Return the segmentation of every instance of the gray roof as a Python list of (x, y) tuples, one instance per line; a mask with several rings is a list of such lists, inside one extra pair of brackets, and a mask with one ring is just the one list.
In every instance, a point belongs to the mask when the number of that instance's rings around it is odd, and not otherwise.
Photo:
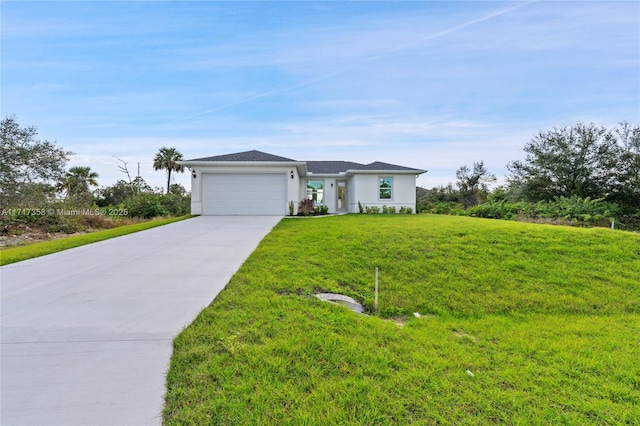
[(189, 161), (218, 161), (223, 162), (228, 161), (235, 162), (295, 162), (295, 160), (270, 154), (255, 150), (209, 157), (187, 160)]
[[(380, 162), (376, 162), (364, 165), (364, 164), (346, 161), (306, 161), (307, 171), (313, 174), (339, 174), (351, 171), (421, 171), (417, 169)], [(295, 160), (270, 154), (255, 150), (228, 154), (189, 160), (183, 163), (200, 161), (223, 162), (288, 162), (301, 163)]]
[(377, 170), (383, 171), (381, 170), (388, 171), (415, 171), (418, 169), (413, 168), (396, 165), (391, 164), (382, 162), (374, 162), (357, 168), (357, 170), (372, 170), (379, 171)]
[(352, 162), (340, 161), (306, 161), (307, 167), (308, 172), (316, 174), (334, 174), (343, 173), (349, 170), (356, 169), (363, 166), (362, 164)]

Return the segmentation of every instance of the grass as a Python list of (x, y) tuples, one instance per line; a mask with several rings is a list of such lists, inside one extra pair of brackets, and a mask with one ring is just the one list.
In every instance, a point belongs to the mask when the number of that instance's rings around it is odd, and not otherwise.
[[(581, 229), (448, 216), (395, 216), (349, 215), (318, 220), (283, 220), (258, 247), (215, 300), (174, 340), (174, 350), (168, 375), (164, 421), (166, 425), (232, 424), (375, 425), (408, 424), (595, 424), (640, 424), (640, 235), (601, 229)], [(364, 316), (311, 297), (314, 292), (339, 292), (358, 299), (372, 312), (374, 268), (380, 267), (380, 309), (378, 315)]]
[(0, 266), (50, 254), (64, 250), (100, 241), (144, 230), (189, 218), (192, 217), (188, 215), (174, 218), (154, 220), (131, 225), (127, 225), (105, 230), (53, 240), (35, 243), (8, 248), (0, 248)]

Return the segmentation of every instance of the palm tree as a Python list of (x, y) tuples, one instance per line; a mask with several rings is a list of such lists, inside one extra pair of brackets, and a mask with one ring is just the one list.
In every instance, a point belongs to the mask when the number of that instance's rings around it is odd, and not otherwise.
[(60, 185), (60, 188), (66, 191), (66, 198), (84, 199), (87, 198), (91, 195), (90, 186), (96, 187), (99, 186), (96, 179), (100, 176), (95, 172), (91, 171), (90, 167), (86, 167), (76, 166), (69, 169)]
[(184, 167), (176, 162), (180, 161), (184, 159), (182, 154), (176, 149), (163, 147), (159, 149), (154, 158), (153, 166), (154, 170), (160, 170), (167, 169), (167, 195), (169, 192), (172, 171), (180, 172), (184, 172)]

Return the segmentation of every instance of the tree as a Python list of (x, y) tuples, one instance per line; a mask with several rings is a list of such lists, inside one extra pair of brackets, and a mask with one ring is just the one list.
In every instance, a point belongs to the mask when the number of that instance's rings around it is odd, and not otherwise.
[(127, 205), (133, 203), (135, 198), (140, 195), (151, 193), (153, 193), (153, 190), (142, 177), (138, 176), (131, 183), (124, 180), (119, 180), (113, 185), (98, 189), (96, 192), (96, 204), (101, 207), (116, 206), (123, 204)]
[(136, 194), (149, 192), (153, 192), (153, 190), (141, 176), (136, 176), (136, 177), (131, 183), (131, 184), (134, 189)]
[(638, 194), (637, 178), (640, 163), (638, 150), (640, 130), (623, 123), (621, 129), (613, 131), (594, 125), (579, 122), (572, 126), (566, 126), (546, 132), (541, 132), (525, 146), (526, 157), (524, 161), (516, 161), (509, 163), (507, 167), (511, 174), (508, 178), (509, 185), (529, 201), (552, 200), (561, 197), (604, 198), (610, 201), (633, 200)]
[(63, 177), (68, 158), (72, 153), (64, 150), (53, 143), (46, 140), (36, 140), (37, 128), (33, 126), (21, 128), (14, 117), (7, 117), (0, 122), (0, 206), (26, 206), (37, 207), (39, 203), (49, 200), (54, 191), (54, 184)]
[(482, 161), (473, 164), (473, 171), (469, 167), (465, 165), (459, 168), (456, 172), (457, 181), (456, 185), (459, 189), (462, 201), (466, 209), (467, 208), (478, 204), (482, 201), (483, 195), (489, 191), (488, 184), (496, 182), (496, 176), (490, 173)]
[(176, 149), (163, 147), (155, 154), (153, 165), (154, 170), (160, 170), (167, 169), (167, 194), (169, 193), (171, 180), (171, 175), (172, 171), (180, 172), (184, 172), (184, 167), (176, 162), (183, 160), (182, 154)]
[(112, 156), (118, 161), (118, 167), (121, 172), (127, 175), (129, 185), (132, 181), (127, 165), (128, 163), (123, 160), (115, 155)]
[(183, 197), (187, 195), (187, 191), (182, 185), (175, 183), (170, 185), (170, 187), (169, 194), (176, 195), (182, 197)]
[(66, 192), (66, 198), (82, 203), (88, 203), (92, 197), (90, 186), (96, 187), (98, 186), (97, 179), (99, 175), (95, 172), (91, 171), (90, 167), (85, 167), (77, 166), (69, 169), (59, 187)]
[(615, 132), (621, 147), (621, 152), (619, 156), (619, 160), (615, 166), (616, 174), (617, 179), (613, 183), (609, 197), (612, 201), (616, 202), (625, 207), (640, 209), (640, 125), (631, 126), (629, 123), (623, 122)]
[(124, 180), (118, 180), (116, 184), (98, 189), (96, 192), (96, 204), (101, 207), (116, 206), (124, 202), (133, 195), (133, 190), (132, 184), (127, 182)]

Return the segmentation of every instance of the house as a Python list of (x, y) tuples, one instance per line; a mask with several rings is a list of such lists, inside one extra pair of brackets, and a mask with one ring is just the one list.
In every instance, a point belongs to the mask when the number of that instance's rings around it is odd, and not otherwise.
[(310, 198), (317, 204), (327, 205), (330, 213), (355, 213), (359, 211), (358, 203), (367, 206), (407, 207), (415, 210), (416, 177), (427, 171), (379, 162), (365, 164), (343, 161), (298, 161), (254, 150), (178, 162), (189, 169), (192, 177), (191, 198), (191, 214), (208, 215), (288, 215), (289, 203), (293, 201), (295, 214), (300, 200)]

